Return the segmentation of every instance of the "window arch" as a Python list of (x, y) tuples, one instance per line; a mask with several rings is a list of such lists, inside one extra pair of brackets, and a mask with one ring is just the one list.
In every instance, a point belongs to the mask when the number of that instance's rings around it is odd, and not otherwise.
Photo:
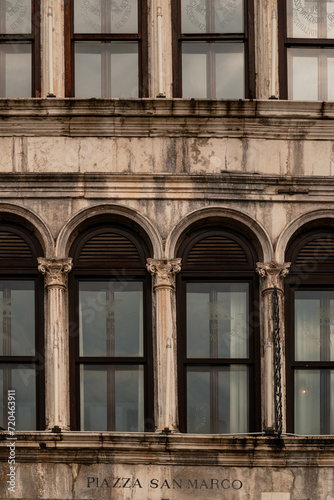
[(73, 269), (70, 276), (71, 302), (71, 327), (70, 349), (72, 362), (71, 367), (71, 429), (91, 431), (146, 431), (153, 430), (153, 382), (151, 320), (151, 280), (146, 268), (146, 259), (149, 255), (149, 246), (145, 238), (135, 226), (131, 228), (124, 225), (123, 221), (114, 220), (110, 222), (96, 224), (82, 231), (73, 243), (70, 254), (73, 258)]
[(255, 272), (257, 257), (252, 244), (242, 235), (221, 225), (204, 226), (188, 233), (178, 250), (178, 256), (182, 258), (182, 270), (177, 278), (179, 392), (180, 428), (182, 432), (203, 433), (230, 433), (255, 431), (259, 426), (259, 342), (257, 312), (258, 277)]
[(334, 349), (333, 345), (334, 323), (334, 228), (318, 225), (318, 227), (301, 232), (293, 238), (288, 247), (286, 256), (291, 262), (290, 272), (286, 280), (287, 345), (287, 395), (288, 399), (287, 424), (289, 432), (312, 435), (329, 434), (334, 434), (334, 405), (332, 396), (334, 384)]
[(0, 304), (1, 308), (0, 321), (0, 393), (2, 411), (0, 426), (7, 429), (8, 411), (12, 405), (8, 404), (8, 391), (15, 391), (16, 430), (22, 430), (44, 429), (44, 346), (43, 323), (43, 278), (38, 271), (37, 258), (42, 255), (42, 250), (38, 241), (30, 231), (14, 223), (8, 223), (0, 220)]

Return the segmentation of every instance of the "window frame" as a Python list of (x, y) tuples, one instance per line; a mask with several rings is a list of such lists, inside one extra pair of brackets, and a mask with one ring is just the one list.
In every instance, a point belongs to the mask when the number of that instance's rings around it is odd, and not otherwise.
[[(65, 0), (65, 5), (64, 9), (65, 17), (65, 97), (75, 97), (75, 41), (96, 41), (101, 42), (124, 41), (131, 41), (138, 42), (138, 98), (148, 97), (148, 87), (149, 83), (148, 72), (148, 37), (147, 0), (138, 0), (138, 34), (106, 34), (102, 33), (78, 34), (74, 34), (74, 0)], [(94, 96), (87, 96), (88, 99)]]
[[(278, 40), (279, 62), (279, 98), (283, 100), (289, 100), (288, 93), (289, 84), (288, 77), (288, 64), (287, 49), (291, 48), (312, 49), (334, 48), (334, 38), (295, 38), (287, 36), (287, 0), (278, 0)], [(319, 74), (318, 76), (318, 81), (320, 81)]]
[[(31, 57), (32, 55), (31, 68), (31, 97), (40, 98), (41, 96), (41, 43), (40, 39), (41, 35), (40, 22), (41, 17), (40, 8), (40, 0), (31, 0), (31, 24), (32, 30), (30, 34), (4, 34), (0, 33), (0, 44), (4, 44), (12, 42), (30, 42), (32, 48)], [(0, 89), (2, 85), (0, 78)]]
[[(25, 264), (22, 266), (18, 265), (17, 261), (6, 260), (3, 268), (0, 264), (1, 274), (1, 280), (22, 281), (28, 280), (35, 282), (35, 356), (0, 356), (0, 364), (19, 365), (19, 364), (35, 366), (36, 380), (36, 430), (45, 430), (45, 364), (44, 341), (44, 277), (39, 273), (37, 261), (38, 254), (42, 255), (42, 250), (38, 242), (29, 235), (29, 232), (15, 224), (2, 222), (0, 224), (0, 231), (4, 231), (12, 232), (21, 237), (29, 246), (32, 253), (33, 259), (36, 264), (35, 268)], [(7, 400), (5, 400), (4, 412), (6, 412)]]
[[(86, 242), (94, 236), (111, 228), (129, 238), (132, 242), (143, 243), (141, 250), (141, 257), (145, 260), (145, 255), (148, 251), (144, 242), (128, 228), (113, 224), (104, 224), (88, 229), (78, 236), (71, 249), (74, 265), (69, 277), (69, 285), (70, 295), (69, 299), (70, 311), (70, 360), (70, 422), (71, 430), (85, 432), (96, 432), (81, 430), (80, 387), (80, 365), (102, 365), (115, 366), (119, 365), (134, 366), (143, 366), (144, 372), (144, 432), (154, 432), (154, 402), (152, 324), (152, 300), (151, 277), (145, 267), (127, 269), (123, 266), (112, 269), (102, 265), (89, 269), (82, 267), (76, 266), (81, 250)], [(118, 356), (91, 357), (79, 355), (79, 316), (78, 312), (79, 296), (79, 281), (108, 282), (112, 277), (116, 281), (143, 282), (143, 356), (117, 357)], [(107, 430), (101, 432), (121, 432), (116, 430)], [(111, 402), (107, 396), (107, 403)]]
[[(296, 369), (305, 370), (309, 369), (330, 370), (334, 372), (334, 361), (310, 361), (304, 360), (298, 362), (295, 358), (295, 291), (321, 291), (334, 290), (334, 285), (333, 278), (334, 272), (332, 268), (331, 272), (320, 270), (318, 272), (310, 271), (306, 275), (303, 269), (299, 270), (294, 268), (293, 264), (301, 249), (310, 242), (318, 237), (334, 236), (334, 229), (319, 227), (317, 229), (306, 231), (298, 235), (289, 243), (286, 255), (286, 260), (292, 262), (291, 269), (285, 280), (284, 292), (285, 298), (286, 330), (286, 370), (287, 392), (287, 432), (295, 433), (295, 380), (294, 373)], [(322, 399), (320, 394), (320, 426), (324, 431), (329, 429), (329, 401)], [(329, 435), (329, 432), (322, 432), (318, 435)], [(322, 377), (320, 374), (320, 381)]]
[(171, 0), (172, 9), (172, 50), (173, 60), (172, 64), (173, 84), (173, 97), (178, 98), (182, 97), (182, 42), (197, 41), (210, 43), (219, 42), (243, 42), (244, 48), (245, 94), (244, 99), (255, 99), (255, 47), (254, 24), (254, 5), (253, 0), (244, 0), (244, 34), (238, 34), (206, 33), (205, 34), (195, 33), (183, 34), (181, 31), (181, 0)]
[[(261, 424), (261, 409), (260, 340), (258, 303), (259, 291), (259, 280), (255, 270), (212, 269), (207, 263), (203, 263), (203, 269), (199, 270), (183, 268), (176, 278), (177, 282), (176, 290), (177, 318), (177, 341), (178, 391), (179, 423), (181, 432), (187, 433), (187, 370), (188, 366), (201, 367), (221, 367), (233, 365), (247, 365), (248, 371), (248, 433), (259, 431)], [(187, 358), (187, 334), (186, 289), (187, 283), (249, 283), (248, 315), (249, 319), (249, 350), (247, 358)], [(256, 260), (255, 252), (247, 243), (245, 238), (231, 230), (217, 229), (219, 230), (202, 229), (193, 233), (181, 244), (178, 255), (184, 257), (189, 249), (193, 247), (203, 234), (210, 235), (222, 235), (231, 237), (241, 245), (248, 258)], [(219, 433), (218, 424), (210, 413), (210, 434)], [(210, 407), (212, 402), (210, 397)]]

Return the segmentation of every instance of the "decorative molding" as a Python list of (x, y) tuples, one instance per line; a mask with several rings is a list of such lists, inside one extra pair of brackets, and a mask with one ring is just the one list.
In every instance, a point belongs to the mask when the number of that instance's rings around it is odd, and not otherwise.
[(276, 287), (278, 291), (283, 292), (282, 285), (282, 279), (288, 275), (291, 263), (287, 263), (279, 264), (275, 262), (265, 263), (258, 262), (256, 269), (257, 272), (263, 280), (263, 284), (262, 293), (270, 292)]
[(38, 258), (38, 269), (45, 277), (45, 288), (58, 287), (65, 288), (67, 285), (68, 274), (72, 268), (72, 258), (62, 259), (52, 259)]
[(175, 288), (175, 275), (181, 271), (181, 258), (170, 260), (160, 260), (148, 258), (146, 266), (148, 271), (152, 274), (153, 278), (153, 288), (154, 290), (161, 287)]

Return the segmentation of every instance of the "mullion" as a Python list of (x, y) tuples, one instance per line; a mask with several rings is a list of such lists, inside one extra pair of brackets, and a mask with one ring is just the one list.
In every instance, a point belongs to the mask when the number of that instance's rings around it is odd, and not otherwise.
[(137, 34), (85, 34), (79, 33), (81, 34), (74, 34), (71, 41), (114, 41), (134, 41), (141, 42), (141, 37)]

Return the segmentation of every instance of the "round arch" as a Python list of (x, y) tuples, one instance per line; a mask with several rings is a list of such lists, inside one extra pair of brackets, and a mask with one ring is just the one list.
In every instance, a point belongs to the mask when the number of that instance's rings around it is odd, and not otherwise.
[(146, 216), (136, 211), (125, 206), (117, 205), (104, 204), (90, 207), (82, 210), (72, 217), (61, 230), (57, 238), (55, 254), (57, 258), (67, 258), (70, 247), (77, 235), (80, 227), (100, 217), (112, 215), (117, 215), (137, 224), (141, 228), (148, 238), (153, 250), (152, 258), (161, 259), (163, 254), (162, 240), (158, 232)]
[(290, 223), (282, 232), (278, 239), (275, 250), (275, 260), (278, 262), (284, 262), (285, 258), (285, 254), (289, 243), (291, 239), (296, 233), (299, 229), (300, 230), (308, 225), (312, 225), (312, 223), (319, 222), (319, 223), (329, 221), (334, 227), (334, 210), (325, 209), (322, 209), (310, 212), (309, 212), (300, 216)]
[(266, 262), (271, 262), (273, 255), (273, 248), (269, 236), (265, 230), (260, 224), (247, 214), (243, 212), (223, 207), (208, 207), (192, 212), (185, 216), (175, 227), (168, 237), (166, 243), (166, 259), (174, 259), (183, 236), (190, 226), (199, 223), (204, 222), (205, 219), (219, 221), (228, 221), (229, 226), (251, 234), (254, 239), (254, 245), (258, 253), (259, 260)]
[(30, 210), (20, 206), (7, 203), (0, 203), (0, 219), (18, 223), (23, 226), (27, 227), (33, 231), (43, 250), (45, 258), (50, 259), (54, 257), (54, 240), (49, 229), (41, 218)]

